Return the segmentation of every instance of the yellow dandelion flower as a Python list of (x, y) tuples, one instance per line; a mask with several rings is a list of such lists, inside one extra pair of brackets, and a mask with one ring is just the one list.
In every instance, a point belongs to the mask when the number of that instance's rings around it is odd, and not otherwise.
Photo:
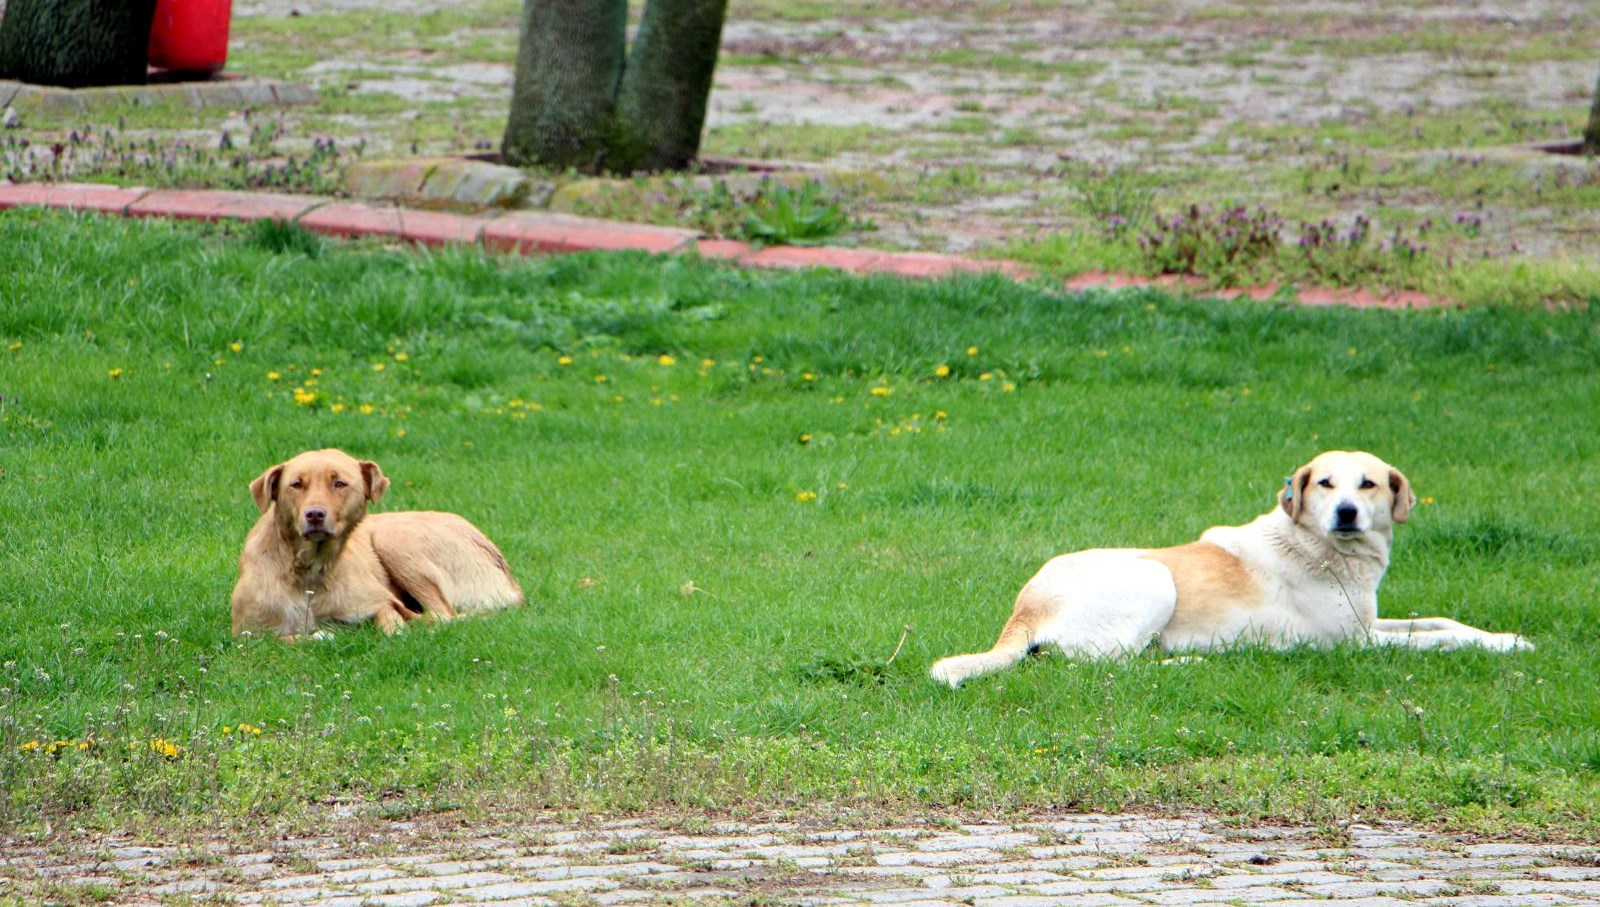
[(871, 395), (879, 397), (887, 397), (893, 393), (892, 389), (886, 386), (873, 386), (870, 391)]
[(310, 406), (314, 404), (318, 398), (318, 394), (303, 387), (294, 388), (293, 395), (295, 403), (302, 406)]
[(812, 502), (817, 500), (817, 495), (814, 491), (800, 491), (796, 495), (796, 501), (803, 503)]
[(798, 439), (800, 444), (804, 445), (810, 443), (812, 439), (812, 435), (808, 433), (802, 433)]
[(808, 372), (803, 372), (801, 377), (803, 381), (808, 382), (814, 381), (816, 377), (814, 373)]
[(758, 354), (751, 357), (752, 363), (759, 364), (765, 361), (764, 356)]
[(661, 406), (663, 402), (661, 397), (652, 397), (650, 401), (652, 406)]
[(1013, 382), (1004, 382), (1001, 388), (1002, 392), (1009, 393), (1015, 391), (1016, 386)]
[(160, 737), (156, 737), (149, 740), (149, 748), (154, 752), (169, 759), (177, 758), (181, 751), (181, 747), (172, 742)]
[(7, 350), (15, 352), (23, 348), (23, 343), (19, 341), (10, 343)]
[(115, 379), (121, 377), (123, 373), (123, 369), (120, 367), (109, 369), (109, 377)]
[(276, 371), (270, 371), (266, 373), (267, 379), (271, 381), (279, 381), (282, 375)]
[(993, 377), (992, 373), (984, 372), (979, 375), (979, 381), (990, 381)]
[(669, 367), (676, 364), (676, 360), (673, 356), (666, 354), (662, 354), (657, 357), (657, 362), (660, 366)]
[(607, 376), (603, 374), (597, 374), (593, 377), (596, 383), (606, 383), (608, 380)]
[(716, 360), (709, 358), (703, 358), (700, 364), (701, 368), (708, 369), (716, 365)]
[(848, 484), (845, 482), (838, 482), (836, 486), (837, 490), (844, 490), (848, 488)]
[(364, 403), (358, 407), (360, 413), (364, 415), (369, 415), (374, 412), (374, 408), (372, 404)]
[(402, 438), (406, 436), (406, 429), (402, 428), (397, 428), (395, 434), (396, 438)]
[(935, 421), (944, 421), (949, 417), (945, 411), (940, 410), (935, 412), (934, 417)]
[(951, 373), (951, 367), (947, 364), (939, 364), (934, 370), (935, 376), (941, 378), (948, 377)]
[(221, 358), (217, 358), (213, 360), (214, 366), (221, 366), (224, 364), (225, 360)]
[(19, 750), (23, 752), (30, 752), (39, 749), (41, 744), (37, 739), (25, 742), (19, 746)]
[(243, 346), (242, 342), (235, 341), (229, 344), (229, 348), (232, 352), (237, 353), (242, 352)]
[(330, 406), (330, 411), (335, 414), (341, 414), (347, 410), (346, 404), (342, 403), (335, 403)]
[(976, 346), (969, 346), (966, 350), (966, 355), (970, 357), (974, 357), (978, 355), (980, 349)]
[(221, 730), (223, 735), (231, 735), (233, 730), (231, 726), (223, 726)]
[(563, 355), (557, 358), (558, 365), (563, 366), (570, 366), (573, 360), (571, 356), (567, 355)]
[(1435, 503), (1435, 500), (1433, 496), (1423, 496), (1420, 502), (1425, 505), (1431, 505)]
[(409, 354), (403, 350), (394, 354), (394, 359), (399, 362), (405, 362), (409, 360)]
[(383, 372), (386, 368), (386, 364), (382, 362), (372, 363), (372, 370), (375, 372)]

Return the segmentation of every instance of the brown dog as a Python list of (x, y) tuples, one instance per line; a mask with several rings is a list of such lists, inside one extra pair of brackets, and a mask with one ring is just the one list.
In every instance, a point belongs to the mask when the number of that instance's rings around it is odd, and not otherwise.
[(371, 619), (386, 635), (403, 628), (406, 621), (422, 614), (437, 620), (449, 620), (457, 614), (523, 604), (523, 595), (498, 548), (468, 521), (451, 513), (403, 512), (367, 515), (367, 503), (379, 501), (390, 484), (374, 461), (358, 461), (337, 449), (310, 451), (271, 468), (250, 484), (251, 494), (262, 516), (248, 533), (239, 563), (240, 575), (232, 594), (233, 633), (268, 632), (289, 638), (313, 633), (320, 622), (356, 623)]

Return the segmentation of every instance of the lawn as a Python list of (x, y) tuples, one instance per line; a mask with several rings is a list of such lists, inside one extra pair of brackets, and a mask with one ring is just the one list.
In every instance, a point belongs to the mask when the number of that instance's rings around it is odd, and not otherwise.
[[(925, 284), (822, 273), (750, 273), (681, 257), (587, 256), (534, 260), (326, 244), (290, 230), (123, 221), (19, 211), (0, 215), (0, 607), (0, 819), (7, 825), (141, 828), (316, 814), (328, 803), (393, 815), (448, 809), (769, 809), (819, 802), (885, 809), (1184, 808), (1317, 823), (1387, 816), (1504, 834), (1594, 840), (1600, 821), (1600, 708), (1593, 676), (1600, 619), (1595, 401), (1600, 398), (1600, 313), (1515, 310), (1353, 311), (1178, 299), (1154, 292), (1070, 295), (989, 276)], [(924, 676), (934, 658), (989, 645), (1020, 584), (1051, 554), (1087, 545), (1170, 545), (1267, 510), (1284, 475), (1320, 449), (1369, 448), (1407, 471), (1423, 503), (1404, 527), (1382, 599), (1384, 615), (1439, 614), (1533, 639), (1533, 653), (1242, 650), (1171, 665), (1157, 652), (1103, 664), (1046, 656), (951, 692)], [(229, 637), (228, 601), (239, 543), (256, 516), (246, 484), (275, 461), (325, 445), (377, 460), (394, 483), (381, 508), (458, 510), (498, 541), (528, 593), (527, 609), (382, 637), (366, 626), (301, 646)]]

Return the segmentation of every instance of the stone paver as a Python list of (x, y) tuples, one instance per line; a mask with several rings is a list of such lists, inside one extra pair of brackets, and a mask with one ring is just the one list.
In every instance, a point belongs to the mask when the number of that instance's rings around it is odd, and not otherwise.
[(520, 826), (470, 832), (431, 831), (414, 821), (367, 827), (359, 844), (326, 837), (207, 844), (208, 858), (196, 859), (196, 845), (136, 846), (126, 839), (83, 837), (48, 844), (9, 840), (0, 863), (0, 893), (26, 903), (79, 886), (105, 904), (150, 907), (186, 897), (217, 903), (319, 907), (547, 907), (580, 902), (606, 907), (727, 900), (799, 907), (1270, 907), (1600, 907), (1600, 846), (1468, 841), (1399, 826), (1351, 826), (1336, 840), (1321, 838), (1310, 828), (1242, 829), (1201, 817), (1051, 814), (956, 826), (941, 821), (876, 829), (819, 819), (720, 826), (700, 832), (637, 820), (566, 823), (537, 819)]
[(205, 190), (156, 190), (145, 195), (126, 209), (129, 215), (143, 217), (161, 217), (213, 221), (228, 219), (251, 220), (292, 220), (327, 202), (327, 198), (282, 194)]
[(304, 85), (269, 80), (241, 79), (225, 75), (213, 80), (83, 88), (76, 89), (28, 84), (0, 79), (0, 107), (11, 106), (26, 120), (33, 112), (78, 114), (118, 112), (128, 107), (176, 104), (196, 109), (215, 107), (228, 108), (295, 105), (313, 102), (318, 98), (316, 90)]

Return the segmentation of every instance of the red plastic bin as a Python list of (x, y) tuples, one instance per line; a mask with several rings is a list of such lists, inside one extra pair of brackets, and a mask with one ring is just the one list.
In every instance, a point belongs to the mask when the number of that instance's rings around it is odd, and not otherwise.
[(232, 0), (157, 0), (148, 51), (149, 63), (152, 67), (191, 72), (215, 72), (221, 70), (226, 62)]

